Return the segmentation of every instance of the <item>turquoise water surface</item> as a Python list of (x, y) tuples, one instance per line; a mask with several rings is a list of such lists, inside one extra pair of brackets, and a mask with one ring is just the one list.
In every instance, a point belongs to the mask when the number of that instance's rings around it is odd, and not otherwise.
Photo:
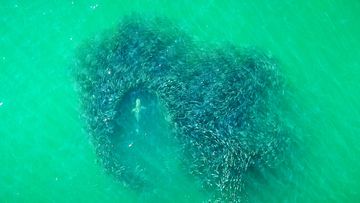
[[(77, 49), (85, 40), (98, 36), (105, 30), (114, 28), (124, 16), (134, 13), (146, 16), (159, 16), (168, 18), (200, 42), (214, 44), (231, 43), (241, 47), (254, 47), (267, 53), (277, 59), (288, 86), (287, 104), (292, 108), (283, 115), (293, 130), (291, 137), (294, 144), (294, 152), (289, 153), (288, 161), (276, 168), (277, 173), (269, 172), (262, 177), (252, 176), (254, 183), (248, 188), (246, 200), (250, 202), (360, 202), (360, 121), (360, 2), (355, 0), (293, 1), (215, 1), (164, 1), (97, 0), (89, 1), (74, 0), (70, 1), (19, 1), (3, 0), (0, 5), (0, 202), (204, 202), (209, 197), (197, 184), (174, 169), (172, 176), (178, 183), (169, 188), (160, 188), (156, 194), (146, 196), (121, 185), (105, 172), (99, 163), (85, 127), (79, 97), (71, 70), (74, 63)], [(162, 123), (157, 123), (158, 132), (169, 131)], [(152, 144), (159, 142), (155, 136)], [(149, 120), (159, 115), (155, 113)]]

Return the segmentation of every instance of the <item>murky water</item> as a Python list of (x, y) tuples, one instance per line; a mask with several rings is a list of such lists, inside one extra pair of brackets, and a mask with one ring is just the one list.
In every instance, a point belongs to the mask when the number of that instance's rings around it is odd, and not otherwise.
[[(137, 191), (124, 187), (107, 174), (96, 160), (96, 155), (81, 115), (79, 96), (75, 90), (75, 83), (70, 68), (74, 62), (76, 48), (87, 39), (101, 34), (104, 30), (114, 28), (123, 16), (134, 12), (146, 15), (165, 16), (177, 24), (198, 41), (217, 44), (229, 42), (238, 46), (255, 47), (274, 56), (278, 61), (288, 84), (290, 94), (287, 100), (290, 110), (284, 114), (294, 131), (292, 136), (297, 150), (288, 154), (288, 161), (261, 176), (255, 173), (248, 177), (256, 182), (247, 188), (247, 199), (252, 202), (360, 202), (360, 166), (359, 157), (360, 77), (360, 22), (360, 3), (356, 1), (313, 1), (291, 2), (275, 1), (270, 2), (260, 1), (86, 1), (8, 1), (0, 3), (0, 164), (0, 202), (155, 202), (200, 202), (206, 200), (208, 196), (192, 178), (184, 175), (178, 162), (165, 159), (149, 167), (168, 175), (165, 165), (178, 170), (171, 170), (173, 180), (164, 179), (163, 175), (153, 174), (154, 178), (160, 182), (156, 191), (141, 195)], [(160, 137), (141, 137), (135, 140), (137, 134), (142, 134), (141, 129), (156, 130), (162, 138), (161, 142), (169, 143), (172, 131), (161, 112), (153, 111), (141, 118), (162, 122), (143, 123), (136, 132), (137, 122), (120, 117), (132, 127), (123, 144), (136, 150), (136, 143), (147, 143), (149, 148), (139, 151), (138, 156), (145, 152), (152, 155), (143, 157), (170, 156), (176, 149), (176, 143), (169, 144), (172, 148), (157, 145)], [(153, 110), (150, 105), (157, 105), (156, 100), (149, 94), (143, 101), (147, 111)], [(129, 103), (124, 102), (123, 108), (132, 108), (137, 96), (129, 95)]]

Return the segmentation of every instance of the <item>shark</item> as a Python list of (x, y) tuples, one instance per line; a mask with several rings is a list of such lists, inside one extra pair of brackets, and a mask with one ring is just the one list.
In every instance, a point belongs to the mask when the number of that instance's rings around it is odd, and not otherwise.
[(145, 109), (145, 107), (141, 105), (141, 101), (138, 97), (135, 102), (135, 106), (132, 110), (132, 111), (134, 114), (136, 121), (139, 122), (140, 116), (140, 114), (141, 110)]

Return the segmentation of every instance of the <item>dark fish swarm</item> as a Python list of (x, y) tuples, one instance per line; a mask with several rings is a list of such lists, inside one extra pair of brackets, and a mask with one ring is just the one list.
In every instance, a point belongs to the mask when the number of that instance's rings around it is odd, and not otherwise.
[(116, 135), (115, 118), (121, 114), (116, 108), (126, 94), (134, 89), (142, 89), (155, 94), (170, 116), (172, 125), (176, 132), (174, 136), (181, 144), (183, 159), (189, 173), (198, 179), (204, 188), (214, 191), (220, 200), (236, 202), (240, 199), (240, 195), (244, 189), (244, 178), (248, 170), (263, 169), (278, 164), (287, 145), (288, 137), (286, 129), (277, 111), (283, 97), (284, 83), (276, 63), (271, 57), (253, 49), (244, 49), (229, 45), (218, 47), (202, 46), (176, 26), (163, 19), (144, 20), (138, 17), (131, 16), (123, 19), (116, 31), (90, 41), (80, 48), (75, 73), (85, 117), (91, 137), (100, 161), (106, 170), (122, 182), (132, 187), (143, 184), (143, 179), (126, 167), (126, 163), (114, 149), (111, 137)]

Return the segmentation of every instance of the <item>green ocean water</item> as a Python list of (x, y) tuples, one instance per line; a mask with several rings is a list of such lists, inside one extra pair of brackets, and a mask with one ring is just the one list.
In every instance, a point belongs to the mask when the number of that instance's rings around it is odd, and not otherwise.
[(80, 104), (70, 68), (74, 62), (75, 50), (83, 41), (115, 26), (124, 15), (134, 13), (157, 16), (164, 16), (172, 20), (198, 40), (211, 43), (230, 42), (238, 46), (255, 47), (270, 53), (279, 60), (280, 66), (291, 89), (288, 100), (293, 110), (288, 116), (294, 129), (293, 139), (301, 149), (292, 159), (293, 163), (278, 169), (286, 171), (290, 167), (292, 171), (284, 181), (279, 177), (269, 174), (254, 192), (250, 190), (248, 196), (249, 202), (360, 202), (360, 196), (360, 100), (360, 2), (355, 0), (297, 1), (149, 1), (15, 1), (5, 0), (0, 2), (0, 192), (0, 202), (194, 202), (206, 201), (206, 195), (184, 180), (170, 189), (171, 193), (147, 198), (123, 187), (103, 172), (103, 168), (96, 161), (96, 156), (81, 118)]

